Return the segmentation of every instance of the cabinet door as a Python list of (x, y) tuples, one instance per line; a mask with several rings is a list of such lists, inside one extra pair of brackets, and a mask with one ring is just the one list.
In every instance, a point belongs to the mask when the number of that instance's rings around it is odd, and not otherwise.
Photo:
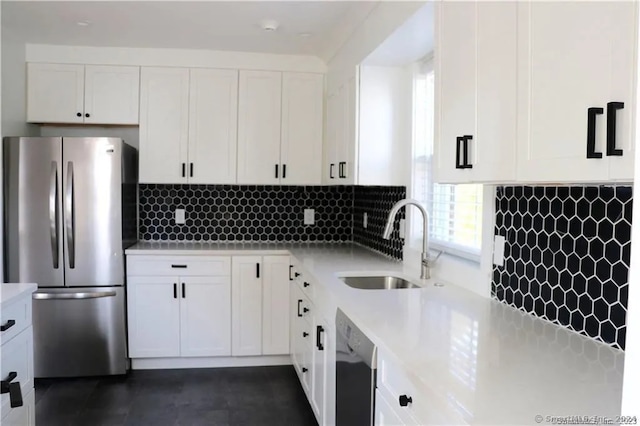
[(338, 148), (341, 122), (339, 103), (340, 99), (340, 92), (336, 91), (328, 95), (326, 105), (326, 127), (323, 148), (323, 183), (326, 185), (333, 185), (337, 184), (339, 179), (338, 174)]
[(263, 269), (262, 302), (262, 355), (270, 355), (289, 354), (289, 290), (291, 285), (289, 279), (289, 268), (290, 260), (289, 256), (264, 256), (262, 264)]
[(188, 124), (189, 92), (189, 70), (178, 68), (156, 68), (142, 67), (141, 72), (139, 167), (139, 179), (141, 183), (186, 183)]
[(178, 297), (179, 277), (147, 277), (138, 276), (129, 278), (127, 283), (128, 297), (127, 303), (128, 313), (129, 355), (132, 358), (175, 357), (180, 356), (180, 303)]
[(262, 351), (262, 280), (260, 272), (262, 260), (261, 256), (233, 256), (232, 261), (232, 356), (261, 355)]
[(302, 333), (309, 333), (302, 325), (307, 323), (304, 319), (298, 316), (300, 303), (302, 301), (301, 296), (302, 292), (296, 284), (292, 284), (290, 294), (290, 306), (289, 310), (290, 320), (290, 339), (292, 363), (298, 372), (300, 373), (303, 366), (303, 353), (305, 346), (305, 337)]
[[(358, 138), (358, 127), (359, 93), (358, 86), (359, 82), (358, 78), (354, 74), (346, 83), (342, 90), (343, 117), (341, 125), (343, 136), (339, 138), (338, 153), (338, 171), (339, 179), (341, 184), (350, 185), (356, 183), (356, 169), (357, 171), (356, 157)], [(342, 161), (342, 167), (339, 166)]]
[(335, 341), (335, 321), (328, 321), (324, 320), (325, 325), (321, 340), (324, 348), (324, 363), (325, 361), (324, 374), (325, 380), (324, 389), (325, 395), (323, 411), (323, 425), (335, 425), (336, 375), (336, 361), (335, 356), (336, 352)]
[(27, 67), (27, 121), (37, 123), (83, 123), (84, 101), (84, 65), (72, 65), (29, 63)]
[(181, 277), (180, 300), (180, 324), (181, 356), (231, 356), (231, 277)]
[(282, 119), (281, 158), (282, 168), (281, 183), (289, 185), (316, 185), (321, 183), (322, 151), (323, 99), (324, 78), (322, 74), (299, 73), (284, 73), (282, 79)]
[(188, 146), (189, 168), (189, 182), (197, 184), (227, 184), (236, 182), (237, 121), (238, 89), (238, 72), (234, 70), (192, 69), (190, 73), (189, 118), (189, 141)]
[(85, 70), (85, 81), (84, 122), (90, 124), (122, 124), (129, 125), (138, 124), (139, 110), (139, 97), (140, 67), (114, 66), (102, 66), (86, 65)]
[(280, 162), (281, 112), (281, 81), (282, 73), (278, 72), (258, 71), (240, 71), (239, 96), (237, 179), (239, 184), (279, 184), (282, 173)]
[[(609, 177), (609, 163), (606, 151), (607, 103), (613, 101), (624, 102), (625, 108), (618, 112), (618, 147), (629, 146), (631, 133), (630, 127), (633, 117), (633, 83), (636, 7), (635, 2), (527, 2), (518, 4), (519, 100), (519, 132), (518, 179), (528, 181), (606, 181)], [(596, 115), (595, 151), (603, 154), (601, 158), (587, 158), (587, 110), (592, 107), (603, 108), (603, 115)]]
[(376, 390), (375, 395), (375, 403), (374, 426), (394, 426), (406, 424), (403, 420), (400, 415), (395, 412), (391, 405), (381, 393), (379, 390)]
[(335, 423), (335, 401), (329, 400), (330, 395), (335, 400), (335, 389), (331, 392), (329, 392), (331, 386), (335, 387), (335, 379), (331, 380), (330, 374), (335, 374), (335, 360), (333, 360), (334, 366), (330, 365), (331, 361), (330, 356), (331, 351), (336, 352), (328, 336), (331, 331), (328, 322), (314, 315), (313, 322), (313, 359), (312, 398), (311, 403), (312, 407), (318, 414), (320, 425), (329, 425)]
[[(511, 181), (515, 179), (516, 148), (517, 64), (516, 38), (517, 32), (517, 2), (439, 2), (437, 6), (436, 30), (438, 46), (435, 63), (436, 126), (435, 143), (436, 167), (435, 179), (439, 182), (457, 183), (472, 182)], [(471, 136), (466, 145), (467, 163), (471, 168), (457, 168), (457, 163), (462, 163), (465, 147), (459, 138), (464, 136)]]

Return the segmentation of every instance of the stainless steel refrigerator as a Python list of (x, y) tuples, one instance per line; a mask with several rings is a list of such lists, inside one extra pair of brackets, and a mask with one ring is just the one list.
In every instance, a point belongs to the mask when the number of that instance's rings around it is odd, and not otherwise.
[(34, 362), (34, 377), (64, 377), (121, 374), (126, 373), (127, 359), (125, 317), (125, 280), (124, 249), (135, 242), (137, 237), (137, 211), (136, 194), (137, 172), (137, 151), (118, 138), (69, 138), (22, 137), (4, 139), (5, 277), (7, 282), (36, 282), (39, 290), (33, 295)]

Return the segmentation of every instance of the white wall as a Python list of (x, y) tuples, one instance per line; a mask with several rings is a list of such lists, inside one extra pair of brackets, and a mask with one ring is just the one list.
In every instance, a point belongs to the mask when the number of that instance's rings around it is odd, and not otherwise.
[(17, 41), (9, 34), (3, 31), (2, 38), (2, 74), (1, 83), (3, 88), (1, 100), (2, 104), (2, 136), (27, 136), (38, 135), (38, 127), (26, 124), (26, 63), (25, 44)]
[(133, 48), (115, 47), (97, 47), (27, 44), (26, 56), (27, 62), (116, 65), (155, 66), (179, 67), (270, 70), (275, 71), (310, 72), (324, 73), (326, 69), (325, 63), (318, 58), (313, 56), (268, 54), (243, 52), (196, 50), (186, 49)]
[(358, 163), (359, 185), (400, 185), (407, 186), (410, 182), (410, 170), (408, 166), (411, 153), (412, 103), (412, 71), (410, 67), (360, 66), (360, 100)]
[(356, 67), (390, 35), (426, 3), (425, 1), (396, 2), (390, 1), (379, 2), (379, 3), (328, 63), (327, 78), (327, 91), (330, 92), (336, 89), (354, 74)]

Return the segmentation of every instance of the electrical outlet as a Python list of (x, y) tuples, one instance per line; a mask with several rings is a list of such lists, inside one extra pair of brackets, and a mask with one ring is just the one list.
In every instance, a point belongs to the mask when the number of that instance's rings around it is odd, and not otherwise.
[(304, 209), (304, 225), (314, 225), (315, 223), (315, 210), (313, 209)]
[(493, 264), (497, 266), (504, 266), (504, 261), (505, 241), (505, 237), (500, 235), (495, 235), (494, 240), (493, 260)]
[(185, 218), (185, 209), (176, 209), (175, 212), (175, 223), (179, 225), (184, 224), (185, 224), (186, 219)]
[(367, 229), (368, 225), (368, 216), (366, 212), (364, 212), (363, 217), (363, 228), (366, 229)]
[(400, 238), (404, 239), (405, 237), (406, 230), (405, 223), (405, 219), (400, 219), (399, 222), (399, 234)]

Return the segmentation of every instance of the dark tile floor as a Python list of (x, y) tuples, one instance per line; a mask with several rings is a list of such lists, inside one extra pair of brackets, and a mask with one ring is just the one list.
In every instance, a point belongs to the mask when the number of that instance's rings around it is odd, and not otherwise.
[(125, 377), (112, 377), (69, 379), (36, 379), (36, 426), (72, 425), (83, 426), (113, 425), (140, 426), (184, 425), (188, 426), (205, 425), (209, 426), (280, 425), (318, 425), (292, 366), (236, 368), (132, 371)]

